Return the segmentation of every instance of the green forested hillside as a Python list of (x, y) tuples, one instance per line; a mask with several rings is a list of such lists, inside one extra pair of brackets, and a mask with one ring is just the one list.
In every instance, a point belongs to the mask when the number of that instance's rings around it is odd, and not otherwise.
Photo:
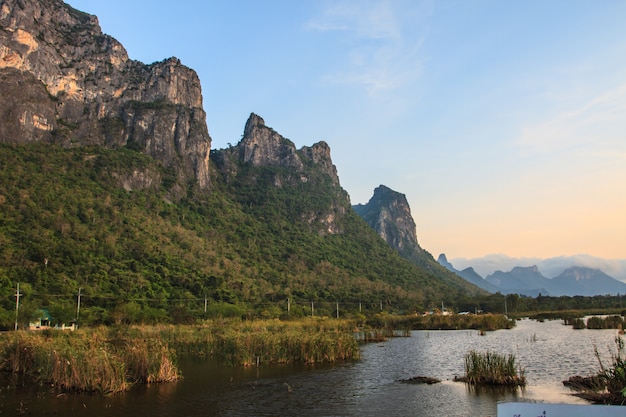
[[(312, 301), (314, 314), (336, 315), (337, 304), (341, 314), (385, 310), (408, 311), (450, 301), (461, 292), (403, 259), (383, 242), (348, 206), (337, 222), (343, 233), (323, 233), (318, 224), (306, 221), (302, 213), (321, 212), (341, 202), (335, 197), (343, 190), (312, 170), (311, 181), (288, 183), (289, 173), (281, 168), (240, 166), (236, 176), (227, 178), (213, 166), (212, 191), (199, 193), (190, 185), (184, 198), (174, 201), (168, 198), (177, 178), (148, 156), (131, 150), (77, 147), (70, 149), (41, 144), (0, 146), (0, 327), (12, 327), (15, 320), (16, 286), (20, 283), (20, 322), (25, 322), (43, 308), (48, 310), (54, 321), (67, 323), (76, 317), (79, 290), (81, 295), (79, 323), (148, 322), (191, 322), (210, 315), (231, 315), (272, 317), (310, 315)], [(127, 191), (123, 186), (131, 179), (143, 178), (143, 188)], [(276, 178), (282, 178), (287, 185), (275, 187)], [(464, 287), (463, 293), (478, 291), (472, 287)]]

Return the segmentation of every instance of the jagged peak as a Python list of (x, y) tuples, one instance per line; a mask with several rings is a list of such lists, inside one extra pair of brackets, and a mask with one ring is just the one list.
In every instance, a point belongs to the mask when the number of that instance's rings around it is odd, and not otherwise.
[(374, 190), (373, 195), (367, 204), (363, 205), (359, 204), (354, 207), (358, 214), (366, 220), (378, 233), (383, 238), (393, 247), (399, 250), (416, 250), (419, 252), (422, 250), (417, 241), (416, 226), (411, 214), (409, 205), (405, 195), (395, 191), (384, 185), (381, 185)]
[(254, 113), (251, 113), (245, 125), (244, 132), (244, 137), (249, 136), (252, 132), (254, 128), (261, 127), (266, 127), (264, 119), (258, 115)]
[[(330, 176), (334, 184), (339, 184), (336, 168), (333, 164), (330, 154), (330, 147), (325, 141), (320, 141), (310, 146), (304, 146), (298, 151), (294, 143), (266, 125), (264, 119), (255, 113), (251, 113), (245, 125), (243, 137), (237, 146), (239, 157), (241, 161), (257, 166), (279, 166), (295, 170), (302, 174), (305, 170), (305, 165), (311, 163)], [(307, 180), (305, 174), (302, 179)]]

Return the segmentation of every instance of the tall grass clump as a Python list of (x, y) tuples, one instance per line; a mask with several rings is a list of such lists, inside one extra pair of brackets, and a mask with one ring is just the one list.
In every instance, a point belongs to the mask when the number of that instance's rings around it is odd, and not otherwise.
[(578, 392), (576, 395), (589, 401), (599, 404), (626, 405), (626, 367), (625, 346), (623, 338), (618, 335), (615, 339), (616, 350), (610, 350), (612, 362), (610, 366), (605, 366), (596, 347), (595, 354), (600, 366), (600, 370), (596, 373), (592, 375), (584, 377), (580, 376), (573, 376), (563, 382), (563, 384)]
[(354, 336), (355, 326), (354, 321), (317, 318), (296, 321), (264, 320), (252, 321), (244, 321), (237, 319), (226, 320), (222, 319), (209, 321), (197, 326), (169, 326), (139, 327), (135, 328), (146, 338), (157, 337), (166, 343), (180, 355), (210, 357), (228, 364), (245, 366), (257, 364), (286, 363), (307, 363), (330, 362), (358, 359), (360, 355), (359, 344)]
[(13, 332), (3, 334), (0, 340), (0, 357), (2, 369), (23, 378), (51, 384), (63, 391), (80, 391), (107, 394), (125, 391), (136, 382), (161, 382), (172, 381), (180, 377), (173, 358), (173, 353), (157, 339), (151, 341), (110, 339), (106, 330), (98, 330), (67, 332)]
[(346, 321), (336, 320), (313, 319), (294, 322), (283, 322), (276, 320), (268, 320), (242, 323), (214, 333), (213, 338), (214, 343), (213, 356), (222, 361), (234, 365), (252, 365), (256, 363), (313, 363), (341, 361), (358, 359), (360, 355), (360, 350), (357, 342), (352, 333), (353, 326), (348, 325)]
[(425, 330), (451, 330), (472, 329), (488, 331), (492, 331), (500, 329), (509, 329), (515, 326), (515, 321), (508, 318), (501, 314), (482, 314), (478, 315), (472, 314), (462, 315), (456, 314), (444, 315), (440, 314), (420, 315), (412, 315), (394, 316), (383, 314), (378, 314), (367, 319), (366, 324), (372, 328), (377, 329), (381, 329), (388, 328), (392, 329)]
[(623, 328), (624, 324), (624, 320), (620, 316), (614, 315), (603, 317), (593, 316), (588, 318), (586, 326), (589, 329), (619, 329)]
[(523, 386), (526, 382), (523, 369), (516, 364), (516, 359), (514, 355), (503, 355), (492, 352), (482, 352), (471, 351), (465, 357), (465, 375), (461, 380), (470, 384), (481, 385), (508, 385)]

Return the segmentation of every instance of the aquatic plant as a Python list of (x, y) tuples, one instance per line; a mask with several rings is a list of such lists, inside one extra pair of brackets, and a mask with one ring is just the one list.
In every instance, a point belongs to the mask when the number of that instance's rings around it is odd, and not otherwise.
[(604, 316), (606, 317), (592, 316), (587, 319), (586, 327), (589, 329), (618, 329), (622, 328), (624, 324), (624, 320), (620, 316), (614, 315)]
[(456, 379), (472, 384), (489, 385), (525, 385), (526, 381), (523, 369), (516, 364), (516, 359), (514, 355), (503, 355), (489, 351), (485, 352), (477, 352), (472, 349), (465, 357), (465, 373), (464, 377)]
[(3, 334), (0, 343), (1, 366), (3, 370), (8, 371), (21, 377), (50, 384), (64, 391), (77, 391), (96, 392), (105, 394), (125, 391), (135, 382), (162, 382), (175, 380), (180, 377), (171, 351), (158, 340), (145, 341), (128, 339), (124, 340), (107, 338), (106, 330), (96, 329), (86, 331), (41, 333), (20, 331)]
[(399, 329), (424, 330), (452, 330), (473, 329), (485, 331), (492, 331), (500, 329), (509, 329), (515, 326), (515, 321), (508, 318), (501, 314), (468, 314), (464, 315), (456, 314), (444, 315), (440, 314), (420, 315), (399, 315), (378, 314), (366, 320), (367, 325), (376, 329), (384, 328)]
[(596, 348), (596, 356), (600, 364), (601, 370), (598, 375), (605, 380), (606, 386), (609, 396), (609, 400), (613, 403), (625, 404), (626, 400), (626, 359), (624, 356), (624, 350), (625, 346), (624, 341), (620, 336), (615, 337), (616, 350), (612, 352), (612, 365), (607, 368), (604, 367)]
[(287, 363), (314, 363), (353, 360), (360, 358), (359, 344), (355, 336), (356, 321), (318, 318), (311, 318), (298, 321), (222, 319), (207, 321), (200, 325), (176, 326), (172, 325), (103, 327), (72, 332), (32, 332), (20, 331), (0, 334), (0, 358), (1, 368), (18, 376), (48, 383), (65, 391), (83, 391), (105, 393), (113, 393), (126, 390), (135, 383), (170, 382), (181, 377), (175, 362), (175, 354), (213, 358), (228, 364), (248, 366), (256, 364)]
[(358, 343), (354, 335), (356, 325), (354, 321), (318, 318), (309, 318), (298, 321), (263, 320), (253, 321), (231, 320), (221, 319), (217, 322), (212, 320), (198, 326), (173, 326), (141, 327), (137, 328), (146, 335), (157, 331), (160, 340), (164, 340), (181, 355), (206, 356), (214, 358), (229, 364), (247, 366), (262, 363), (306, 363), (329, 362), (358, 359), (360, 355)]
[(594, 403), (603, 404), (626, 405), (626, 369), (625, 346), (623, 338), (619, 335), (614, 339), (617, 350), (611, 351), (611, 366), (606, 367), (603, 362), (596, 346), (594, 352), (600, 366), (600, 370), (596, 374), (585, 377), (577, 376), (573, 376), (563, 382), (563, 384), (578, 392), (576, 395)]

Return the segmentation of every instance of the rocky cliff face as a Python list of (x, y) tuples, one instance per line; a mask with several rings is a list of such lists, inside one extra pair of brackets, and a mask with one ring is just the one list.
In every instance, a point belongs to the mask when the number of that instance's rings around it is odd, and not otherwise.
[[(329, 145), (324, 142), (319, 142), (309, 147), (296, 148), (293, 142), (283, 137), (273, 129), (267, 126), (261, 117), (252, 113), (246, 122), (242, 140), (235, 146), (225, 149), (213, 151), (211, 158), (227, 184), (237, 182), (262, 188), (268, 180), (271, 186), (285, 189), (289, 187), (308, 187), (313, 192), (324, 192), (325, 196), (332, 195), (326, 206), (314, 211), (308, 210), (300, 212), (300, 219), (312, 224), (323, 225), (321, 232), (333, 234), (341, 233), (342, 229), (338, 221), (350, 207), (348, 194), (340, 186), (336, 168), (332, 163)], [(248, 168), (271, 168), (263, 172)]]
[(416, 226), (411, 214), (409, 205), (405, 195), (394, 191), (383, 185), (374, 190), (374, 194), (367, 204), (360, 204), (353, 206), (355, 210), (383, 239), (387, 241), (390, 246), (400, 252), (413, 251), (421, 252), (422, 248), (418, 244), (416, 232)]
[(113, 38), (102, 33), (96, 17), (78, 11), (58, 0), (1, 0), (0, 5), (0, 90), (4, 93), (0, 105), (0, 141), (18, 143), (42, 141), (68, 146), (93, 144), (114, 147), (126, 146), (147, 153), (163, 163), (165, 167), (174, 172), (179, 184), (184, 184), (192, 178), (201, 189), (209, 186), (209, 155), (211, 142), (203, 109), (200, 83), (196, 73), (173, 58), (148, 65), (129, 59), (125, 48)]
[(279, 134), (273, 129), (267, 126), (261, 117), (252, 113), (246, 123), (242, 140), (237, 146), (239, 153), (239, 159), (254, 166), (272, 166), (285, 168), (301, 174), (300, 181), (308, 181), (305, 167), (313, 165), (327, 175), (335, 185), (339, 184), (336, 168), (331, 161), (330, 148), (326, 142), (321, 141), (310, 147), (303, 147), (298, 151), (293, 143)]
[(359, 204), (352, 206), (357, 214), (361, 217), (393, 248), (398, 252), (400, 256), (423, 268), (443, 282), (459, 287), (463, 287), (468, 291), (473, 292), (478, 290), (476, 286), (460, 277), (454, 272), (447, 269), (435, 260), (429, 252), (421, 248), (417, 239), (416, 226), (410, 211), (409, 205), (405, 195), (392, 190), (386, 186), (382, 185), (374, 190), (374, 194), (367, 204)]

